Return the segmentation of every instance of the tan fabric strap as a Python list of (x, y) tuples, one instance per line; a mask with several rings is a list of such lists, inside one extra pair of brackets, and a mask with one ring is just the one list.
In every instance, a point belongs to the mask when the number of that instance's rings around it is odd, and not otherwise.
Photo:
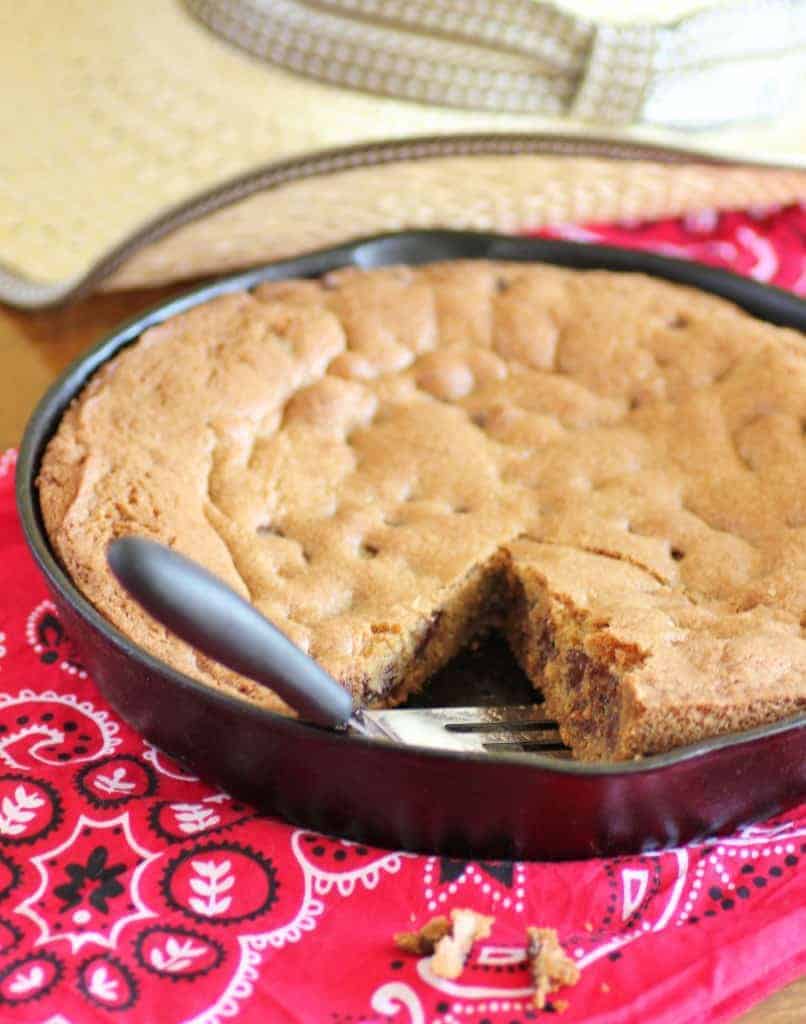
[(806, 66), (806, 0), (749, 0), (694, 14), (669, 26), (598, 24), (531, 0), (199, 0), (185, 0), (189, 8), (211, 29), (253, 54), (279, 66), (337, 85), (430, 104), (489, 111), (575, 117), (613, 125), (639, 122), (695, 129), (766, 116), (778, 111), (792, 95)]

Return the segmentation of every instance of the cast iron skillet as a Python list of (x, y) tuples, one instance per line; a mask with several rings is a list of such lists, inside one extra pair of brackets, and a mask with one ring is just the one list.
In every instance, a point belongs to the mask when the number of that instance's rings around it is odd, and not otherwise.
[(213, 297), (270, 280), (316, 276), (345, 264), (366, 267), (462, 258), (540, 261), (570, 267), (638, 271), (701, 288), (729, 299), (768, 322), (806, 330), (806, 303), (790, 295), (723, 271), (638, 251), (472, 233), (430, 231), (381, 236), (273, 264), (205, 285), (137, 318), (79, 358), (45, 395), (27, 427), (17, 466), (17, 500), (28, 545), (45, 575), (65, 625), (101, 692), (127, 721), (153, 743), (259, 808), (298, 824), (372, 844), (465, 857), (561, 859), (651, 850), (725, 831), (788, 808), (806, 794), (806, 714), (630, 763), (584, 764), (531, 754), (465, 755), (392, 745), (334, 733), (276, 715), (212, 690), (160, 662), (117, 631), (82, 596), (57, 562), (44, 532), (34, 484), (43, 450), (67, 405), (99, 367), (149, 327)]

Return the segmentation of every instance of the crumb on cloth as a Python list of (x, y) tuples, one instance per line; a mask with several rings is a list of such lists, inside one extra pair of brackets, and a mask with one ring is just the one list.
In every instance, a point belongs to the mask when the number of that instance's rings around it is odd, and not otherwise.
[(470, 910), (458, 909), (451, 912), (452, 925), (452, 934), (444, 936), (437, 944), (431, 962), (431, 970), (434, 975), (446, 979), (456, 979), (461, 975), (465, 961), (475, 940), (489, 937), (494, 917), (482, 915)]
[(401, 932), (394, 936), (395, 945), (402, 951), (419, 955), (432, 955), (431, 970), (436, 976), (448, 979), (456, 979), (461, 975), (465, 961), (475, 941), (489, 936), (495, 918), (483, 915), (468, 909), (453, 909), (450, 921), (444, 916), (438, 916), (429, 921), (418, 932)]
[(530, 967), (535, 986), (534, 1004), (541, 1010), (545, 1007), (547, 995), (564, 986), (576, 984), (580, 977), (580, 970), (571, 958), (567, 956), (558, 939), (556, 930), (551, 928), (527, 927), (528, 942), (527, 951), (530, 963)]
[(433, 953), (437, 942), (451, 933), (451, 924), (446, 916), (438, 916), (426, 923), (418, 932), (401, 932), (394, 935), (395, 946), (402, 951), (418, 955), (429, 955)]

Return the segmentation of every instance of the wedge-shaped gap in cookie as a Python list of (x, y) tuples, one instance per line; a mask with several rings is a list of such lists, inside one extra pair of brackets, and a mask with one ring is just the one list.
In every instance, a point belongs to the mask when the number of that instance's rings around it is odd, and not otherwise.
[[(498, 707), (531, 704), (541, 705), (544, 699), (527, 677), (513, 656), (504, 637), (499, 632), (489, 632), (473, 640), (453, 658), (435, 672), (418, 692), (411, 695), (404, 706), (424, 708)], [(437, 641), (440, 630), (438, 626), (432, 639)]]

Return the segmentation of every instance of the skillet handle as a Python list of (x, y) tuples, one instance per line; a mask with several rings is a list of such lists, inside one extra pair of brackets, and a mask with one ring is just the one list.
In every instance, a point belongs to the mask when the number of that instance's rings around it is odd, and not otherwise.
[(113, 541), (107, 549), (108, 564), (120, 583), (145, 610), (176, 635), (216, 661), (274, 691), (306, 720), (324, 727), (340, 729), (346, 726), (353, 709), (351, 697), (323, 668), (297, 647), (256, 609), (222, 581), (193, 561), (156, 542), (135, 536), (129, 536)]

